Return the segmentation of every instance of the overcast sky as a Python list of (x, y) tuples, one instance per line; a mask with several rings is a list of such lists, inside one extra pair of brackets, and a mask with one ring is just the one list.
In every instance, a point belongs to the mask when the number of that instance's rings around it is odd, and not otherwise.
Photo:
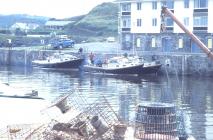
[(56, 18), (64, 18), (71, 17), (88, 13), (91, 9), (100, 4), (104, 2), (111, 2), (115, 0), (0, 0), (0, 15), (17, 14), (25, 14), (42, 16), (46, 16)]

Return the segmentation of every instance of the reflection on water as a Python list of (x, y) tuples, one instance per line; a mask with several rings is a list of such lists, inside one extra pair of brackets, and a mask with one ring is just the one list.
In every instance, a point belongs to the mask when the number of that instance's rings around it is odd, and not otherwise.
[(99, 74), (90, 74), (77, 71), (67, 70), (51, 70), (31, 69), (12, 67), (10, 68), (0, 67), (0, 80), (5, 83), (7, 82), (11, 85), (27, 89), (33, 89), (38, 90), (40, 96), (45, 98), (48, 100), (52, 100), (61, 94), (69, 92), (76, 88), (83, 93), (90, 103), (91, 103), (100, 96), (105, 96), (113, 107), (123, 120), (130, 121), (134, 121), (135, 106), (143, 101), (164, 102), (175, 103), (178, 107), (183, 109), (190, 119), (188, 125), (191, 134), (195, 136), (197, 140), (213, 139), (213, 93), (212, 95), (213, 87), (212, 78), (206, 77), (207, 78), (199, 77), (181, 77), (171, 76), (169, 77), (149, 76), (144, 77), (128, 76), (103, 75)]

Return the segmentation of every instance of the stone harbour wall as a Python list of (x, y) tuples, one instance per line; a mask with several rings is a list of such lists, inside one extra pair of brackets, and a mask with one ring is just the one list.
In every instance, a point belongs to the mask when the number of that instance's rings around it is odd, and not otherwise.
[[(141, 52), (137, 55), (144, 57), (144, 59), (148, 61), (152, 61), (154, 59), (158, 60), (161, 62), (162, 66), (159, 72), (159, 74), (181, 75), (194, 75), (209, 76), (213, 76), (213, 61), (204, 54), (203, 53), (195, 54), (185, 54), (179, 53), (181, 54), (173, 53), (161, 53), (145, 52)], [(0, 52), (0, 66), (21, 66), (32, 67), (32, 61), (36, 59), (40, 59), (44, 58), (49, 55), (57, 51), (44, 50), (42, 51), (20, 50), (10, 50), (2, 49)], [(96, 58), (102, 58), (103, 60), (103, 53), (96, 53)], [(104, 56), (109, 58), (116, 55), (117, 54), (106, 54), (105, 52)], [(69, 52), (70, 53), (76, 54), (77, 53)], [(85, 54), (86, 57), (89, 54)]]
[(159, 72), (159, 73), (163, 74), (178, 75), (192, 75), (209, 76), (213, 76), (213, 60), (209, 58), (204, 54), (166, 54), (160, 53), (162, 54), (154, 54), (156, 55), (150, 54), (146, 54), (142, 56), (148, 61), (151, 61), (153, 58), (153, 56), (158, 60), (161, 62), (162, 66)]

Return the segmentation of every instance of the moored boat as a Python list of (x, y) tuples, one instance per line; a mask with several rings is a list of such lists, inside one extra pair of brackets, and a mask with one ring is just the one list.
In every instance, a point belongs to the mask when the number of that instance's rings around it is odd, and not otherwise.
[(45, 68), (79, 68), (83, 62), (84, 60), (84, 58), (75, 56), (73, 55), (61, 53), (55, 53), (54, 55), (46, 58), (47, 59), (41, 60), (36, 60), (32, 61), (32, 65), (35, 66)]
[(153, 60), (149, 62), (150, 61), (146, 61), (143, 57), (139, 57), (134, 55), (132, 56), (130, 56), (128, 57), (129, 61), (135, 61), (139, 63), (143, 63), (143, 65), (144, 63), (143, 68), (140, 74), (142, 75), (149, 74), (156, 74), (162, 65), (160, 62), (160, 61), (157, 60)]
[(103, 63), (99, 62), (96, 64), (92, 64), (90, 63), (86, 65), (84, 65), (84, 71), (89, 72), (95, 72), (113, 74), (140, 74), (140, 73), (142, 69), (144, 64), (142, 63), (128, 61), (128, 59), (121, 57), (116, 57), (109, 59), (107, 62)]
[(145, 75), (143, 74), (156, 74), (162, 65), (159, 61), (153, 61), (151, 62), (145, 62), (141, 73), (141, 74)]
[(135, 56), (127, 57), (123, 56), (121, 57), (114, 57), (103, 63), (99, 62), (98, 62), (95, 64), (88, 63), (88, 64), (84, 66), (84, 71), (89, 72), (110, 73), (113, 74), (135, 74), (140, 75), (149, 74), (153, 74), (157, 73), (157, 72), (161, 66), (161, 65), (158, 61), (146, 62), (140, 58)]
[(0, 97), (14, 98), (18, 98), (33, 99), (43, 99), (43, 98), (38, 96), (38, 91), (34, 90), (30, 91), (24, 91), (21, 89), (19, 89), (15, 87), (13, 87), (6, 83), (7, 84), (1, 83), (0, 84)]

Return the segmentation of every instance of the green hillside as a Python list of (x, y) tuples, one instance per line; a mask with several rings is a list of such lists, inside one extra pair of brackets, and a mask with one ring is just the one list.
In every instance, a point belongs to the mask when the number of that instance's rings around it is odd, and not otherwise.
[(43, 25), (48, 19), (47, 17), (35, 16), (26, 15), (22, 14), (16, 14), (14, 15), (0, 15), (0, 28), (7, 28), (11, 26), (17, 22), (35, 23), (40, 24), (38, 25)]
[(100, 5), (99, 5), (90, 11), (87, 15), (80, 17), (82, 18), (78, 18), (79, 20), (74, 23), (70, 24), (66, 29), (66, 32), (70, 35), (77, 39), (88, 40), (88, 36), (90, 40), (91, 39), (94, 38), (99, 39), (103, 39), (103, 38), (108, 36), (112, 36), (116, 37), (117, 36), (118, 20), (118, 8), (117, 4), (113, 3), (104, 3)]
[(40, 25), (40, 27), (35, 30), (27, 32), (29, 33), (27, 34), (49, 33), (54, 32), (57, 34), (66, 34), (72, 37), (76, 42), (89, 41), (102, 41), (108, 37), (110, 36), (117, 37), (118, 19), (118, 5), (115, 3), (104, 3), (97, 6), (91, 10), (88, 14), (64, 19), (61, 20), (68, 20), (73, 21), (73, 22), (66, 26), (65, 29), (61, 30), (54, 30), (46, 29), (43, 25), (51, 18), (36, 16), (22, 15), (16, 14), (18, 15), (0, 15), (0, 27), (2, 35), (0, 37), (0, 41), (3, 35), (4, 39), (9, 37), (6, 35), (11, 35), (11, 31), (7, 30), (10, 26), (17, 22), (36, 23)]

